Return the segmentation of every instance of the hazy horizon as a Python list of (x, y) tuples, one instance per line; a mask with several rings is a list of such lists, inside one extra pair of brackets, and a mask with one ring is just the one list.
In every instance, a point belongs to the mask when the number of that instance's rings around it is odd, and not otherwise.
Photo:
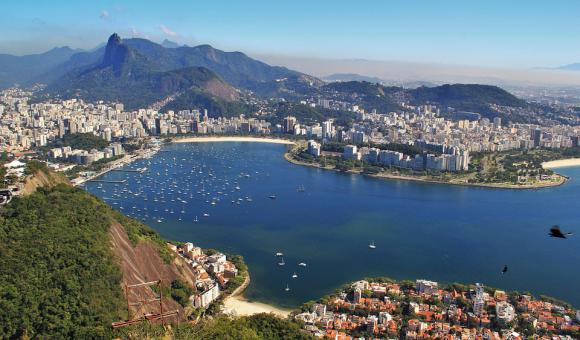
[(393, 81), (478, 82), (496, 84), (580, 86), (580, 72), (555, 71), (551, 68), (580, 62), (580, 44), (576, 44), (580, 29), (575, 23), (575, 13), (580, 12), (580, 2), (562, 0), (538, 4), (521, 1), (504, 2), (497, 0), (480, 3), (457, 1), (436, 2), (421, 0), (413, 2), (396, 0), (387, 2), (365, 0), (355, 4), (345, 1), (323, 1), (312, 3), (301, 0), (290, 3), (272, 3), (260, 0), (242, 3), (215, 4), (175, 1), (170, 4), (150, 4), (144, 7), (134, 0), (71, 3), (59, 0), (48, 3), (26, 0), (4, 4), (5, 19), (0, 24), (0, 53), (22, 55), (43, 53), (55, 47), (67, 46), (74, 49), (90, 50), (104, 43), (109, 35), (116, 31), (123, 38), (145, 38), (159, 43), (165, 39), (190, 46), (208, 44), (226, 51), (240, 51), (268, 63), (284, 66), (320, 77), (336, 73), (355, 73)]
[(124, 37), (142, 37), (157, 41), (167, 38), (178, 43), (192, 45), (208, 43), (224, 50), (240, 50), (250, 54), (271, 54), (324, 59), (343, 59), (396, 60), (423, 63), (468, 65), (501, 68), (553, 67), (580, 62), (580, 44), (576, 44), (580, 29), (576, 23), (576, 13), (580, 13), (580, 3), (569, 0), (559, 0), (548, 3), (530, 3), (526, 1), (505, 1), (494, 0), (478, 3), (453, 0), (442, 2), (419, 0), (414, 2), (395, 0), (387, 2), (364, 0), (355, 4), (347, 1), (318, 1), (313, 3), (302, 0), (274, 4), (261, 0), (239, 3), (217, 4), (174, 1), (170, 4), (153, 3), (146, 6), (135, 0), (87, 2), (69, 2), (61, 0), (42, 2), (24, 0), (5, 4), (0, 29), (4, 34), (0, 38), (0, 52), (19, 55), (44, 52), (55, 46), (70, 46), (75, 48), (90, 49), (102, 42), (111, 32), (117, 32)]

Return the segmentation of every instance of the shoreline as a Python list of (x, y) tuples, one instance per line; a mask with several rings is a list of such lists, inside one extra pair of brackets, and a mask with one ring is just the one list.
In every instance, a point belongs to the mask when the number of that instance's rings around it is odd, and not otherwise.
[(271, 313), (277, 316), (284, 318), (288, 317), (292, 311), (280, 308), (261, 302), (251, 301), (247, 299), (240, 295), (236, 296), (231, 296), (225, 299), (223, 303), (223, 311), (227, 314), (239, 317), (240, 316), (249, 316), (257, 314), (266, 313)]
[(196, 143), (219, 142), (249, 142), (268, 143), (275, 144), (294, 145), (295, 142), (288, 140), (284, 139), (270, 138), (266, 137), (234, 136), (213, 136), (211, 137), (190, 137), (176, 138), (171, 141), (171, 143)]
[(562, 159), (545, 162), (541, 163), (543, 168), (552, 169), (556, 168), (575, 167), (580, 166), (580, 158), (570, 158), (568, 159)]
[(105, 175), (107, 173), (130, 164), (137, 160), (151, 157), (156, 154), (160, 150), (154, 149), (145, 149), (140, 152), (132, 153), (134, 154), (127, 154), (122, 158), (112, 162), (107, 168), (100, 171), (90, 176), (84, 177), (78, 177), (70, 181), (73, 187), (79, 186), (96, 179), (101, 176)]
[[(556, 174), (559, 178), (559, 182), (551, 182), (543, 184), (522, 185), (485, 183), (450, 182), (426, 179), (408, 176), (384, 174), (368, 174), (357, 171), (349, 170), (351, 171), (343, 172), (334, 168), (323, 167), (317, 164), (311, 163), (307, 163), (296, 160), (292, 157), (290, 152), (286, 152), (283, 157), (289, 162), (296, 165), (306, 166), (324, 170), (360, 175), (378, 179), (397, 180), (410, 181), (430, 184), (451, 185), (469, 187), (474, 187), (500, 189), (512, 189), (516, 190), (521, 189), (540, 189), (560, 186), (566, 183), (568, 179), (567, 177), (557, 173)], [(578, 165), (580, 165), (580, 159), (578, 159)]]
[(264, 303), (249, 300), (243, 297), (243, 293), (249, 285), (251, 280), (249, 272), (244, 282), (244, 283), (223, 300), (223, 311), (227, 314), (238, 316), (248, 316), (263, 313), (271, 313), (284, 318), (288, 316), (291, 312), (291, 310), (287, 310)]

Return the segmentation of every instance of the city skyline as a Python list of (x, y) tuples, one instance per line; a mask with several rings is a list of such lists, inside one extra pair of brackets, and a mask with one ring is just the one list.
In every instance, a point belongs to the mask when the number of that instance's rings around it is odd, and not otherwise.
[(46, 3), (27, 1), (7, 4), (4, 9), (5, 17), (0, 27), (5, 34), (0, 39), (0, 52), (18, 55), (40, 53), (57, 46), (69, 46), (73, 48), (91, 49), (103, 43), (112, 31), (127, 37), (140, 37), (160, 42), (165, 39), (188, 45), (209, 44), (225, 50), (239, 50), (252, 55), (274, 55), (280, 57), (294, 57), (341, 60), (402, 61), (416, 63), (465, 65), (500, 68), (525, 69), (540, 67), (555, 67), (580, 61), (580, 46), (573, 46), (580, 29), (574, 23), (574, 17), (580, 8), (577, 2), (563, 0), (555, 2), (539, 4), (519, 1), (506, 3), (495, 1), (476, 3), (418, 1), (414, 2), (392, 1), (387, 3), (370, 1), (355, 5), (347, 2), (320, 2), (313, 4), (301, 2), (269, 4), (261, 0), (251, 3), (222, 5), (176, 1), (169, 6), (164, 4), (143, 6), (134, 1), (102, 1), (91, 3), (69, 3), (65, 1)]

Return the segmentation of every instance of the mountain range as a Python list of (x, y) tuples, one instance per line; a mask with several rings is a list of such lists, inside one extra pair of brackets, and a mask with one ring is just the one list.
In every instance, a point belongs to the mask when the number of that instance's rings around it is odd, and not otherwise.
[(37, 77), (60, 65), (68, 60), (79, 51), (66, 47), (57, 47), (43, 53), (21, 56), (17, 56), (6, 54), (0, 54), (0, 89), (17, 85), (28, 85)]
[(161, 101), (171, 96), (176, 97), (195, 93), (209, 101), (235, 101), (239, 99), (239, 93), (208, 68), (197, 66), (190, 66), (179, 68), (164, 67), (162, 58), (156, 59), (123, 42), (118, 35), (113, 34), (108, 41), (101, 61), (85, 66), (77, 67), (61, 76), (49, 85), (45, 91), (51, 95), (59, 95), (66, 98), (78, 96), (90, 100), (106, 100), (123, 102), (127, 107), (132, 109), (148, 106)]
[[(0, 54), (1, 87), (39, 83), (48, 84), (38, 97), (82, 98), (91, 101), (100, 100), (122, 102), (127, 109), (152, 108), (159, 110), (201, 108), (208, 109), (212, 115), (238, 115), (252, 110), (245, 99), (252, 94), (267, 98), (302, 98), (310, 96), (333, 98), (333, 92), (348, 102), (356, 102), (369, 111), (375, 109), (380, 112), (399, 111), (401, 101), (405, 100), (413, 104), (432, 103), (465, 111), (479, 112), (486, 116), (496, 114), (489, 108), (492, 104), (521, 107), (526, 103), (498, 87), (471, 84), (463, 85), (459, 84), (428, 87), (423, 86), (413, 89), (377, 84), (378, 79), (352, 74), (335, 75), (329, 79), (342, 81), (326, 84), (315, 77), (279, 66), (272, 66), (251, 58), (240, 52), (225, 52), (207, 45), (182, 46), (167, 40), (159, 44), (140, 38), (122, 39), (118, 34), (112, 34), (106, 44), (90, 51), (78, 51), (67, 47), (57, 48), (42, 54), (17, 57)], [(340, 118), (340, 113), (330, 111), (324, 113), (325, 118)]]
[(289, 97), (293, 93), (306, 91), (313, 86), (321, 86), (323, 82), (314, 77), (282, 67), (269, 65), (251, 58), (240, 52), (225, 52), (206, 45), (191, 47), (178, 45), (166, 40), (161, 45), (141, 38), (122, 39), (116, 34), (112, 34), (106, 45), (91, 51), (77, 51), (67, 48), (55, 49), (43, 54), (19, 57), (4, 55), (0, 59), (0, 70), (4, 70), (1, 87), (39, 83), (49, 84), (43, 94), (50, 95), (58, 95), (64, 98), (79, 96), (88, 100), (102, 100), (121, 101), (130, 109), (149, 106), (165, 101), (165, 105), (169, 105), (168, 98), (178, 99), (181, 104), (193, 104), (197, 101), (208, 103), (213, 107), (226, 106), (222, 103), (237, 101), (240, 96), (238, 89), (250, 91), (264, 96), (284, 94)]
[(556, 68), (559, 70), (572, 71), (580, 71), (580, 63), (574, 63), (566, 65), (564, 65)]
[(323, 97), (337, 97), (346, 100), (356, 98), (356, 102), (368, 111), (375, 109), (379, 112), (401, 111), (401, 102), (417, 105), (431, 104), (436, 105), (447, 118), (456, 119), (464, 117), (455, 113), (460, 112), (479, 113), (468, 115), (492, 119), (498, 116), (506, 121), (521, 122), (533, 122), (532, 118), (517, 114), (507, 115), (495, 109), (494, 106), (517, 108), (530, 107), (529, 103), (496, 86), (473, 84), (447, 84), (433, 87), (421, 86), (414, 88), (406, 88), (398, 86), (391, 86), (363, 81), (344, 81), (331, 83), (321, 87), (319, 91)]

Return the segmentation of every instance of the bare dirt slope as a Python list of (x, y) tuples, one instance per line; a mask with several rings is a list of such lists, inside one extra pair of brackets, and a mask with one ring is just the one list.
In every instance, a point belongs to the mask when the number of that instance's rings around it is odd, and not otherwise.
[[(111, 237), (112, 247), (120, 262), (120, 267), (123, 274), (123, 286), (137, 284), (152, 281), (162, 280), (162, 286), (168, 288), (172, 281), (179, 279), (185, 282), (192, 283), (194, 279), (193, 272), (186, 267), (182, 267), (175, 259), (172, 264), (166, 264), (160, 256), (156, 245), (147, 242), (141, 241), (134, 247), (131, 243), (125, 230), (121, 224), (114, 222), (109, 231)], [(129, 299), (129, 303), (133, 304), (144, 300), (156, 298), (157, 294), (149, 287), (145, 286), (130, 290)], [(136, 317), (148, 313), (159, 313), (159, 303), (153, 303), (131, 306), (132, 317)], [(178, 310), (183, 317), (183, 307), (169, 297), (163, 297), (163, 310), (166, 311)]]
[(24, 185), (22, 189), (22, 194), (25, 196), (29, 195), (33, 193), (40, 187), (51, 187), (55, 186), (59, 184), (71, 184), (64, 175), (57, 173), (49, 172), (48, 174), (42, 171), (37, 171), (37, 173), (32, 176), (26, 178)]

